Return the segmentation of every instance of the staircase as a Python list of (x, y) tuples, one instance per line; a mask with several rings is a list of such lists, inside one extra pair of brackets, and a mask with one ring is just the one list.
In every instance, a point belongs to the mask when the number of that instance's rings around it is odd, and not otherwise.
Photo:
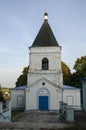
[(31, 111), (29, 112), (25, 112), (21, 114), (13, 119), (14, 123), (15, 121), (22, 122), (26, 122), (39, 123), (57, 123), (59, 119), (59, 114), (57, 112), (53, 111)]
[(66, 128), (70, 126), (71, 127), (72, 125), (71, 124), (67, 125), (69, 124), (60, 123), (58, 122), (59, 118), (59, 116), (58, 112), (52, 111), (32, 111), (28, 112), (23, 112), (15, 117), (15, 118), (12, 119), (12, 122), (4, 123), (0, 123), (0, 130), (57, 130), (59, 128), (64, 128), (64, 127)]

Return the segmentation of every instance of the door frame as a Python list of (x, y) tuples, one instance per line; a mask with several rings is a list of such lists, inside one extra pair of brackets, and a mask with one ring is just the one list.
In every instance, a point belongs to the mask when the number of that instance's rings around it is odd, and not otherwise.
[(39, 96), (48, 96), (48, 111), (50, 108), (50, 93), (48, 89), (44, 87), (42, 88), (40, 88), (37, 93), (37, 110), (39, 110)]
[[(66, 98), (67, 105), (68, 104), (71, 105), (74, 105), (74, 96), (70, 95), (69, 94)], [(73, 102), (70, 102), (70, 104), (69, 104), (69, 100), (71, 100), (68, 98), (71, 98), (72, 100), (71, 101)]]
[[(39, 96), (39, 110), (43, 111), (44, 109), (44, 111), (49, 110), (48, 105), (48, 96)], [(43, 108), (43, 106), (44, 106), (44, 107)]]

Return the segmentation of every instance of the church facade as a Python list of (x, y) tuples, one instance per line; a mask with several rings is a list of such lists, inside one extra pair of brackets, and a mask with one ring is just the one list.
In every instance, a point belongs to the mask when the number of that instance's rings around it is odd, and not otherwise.
[[(66, 96), (68, 96), (67, 93), (64, 95), (63, 81), (63, 78), (61, 64), (61, 47), (56, 40), (54, 35), (48, 22), (48, 15), (46, 12), (44, 15), (44, 21), (34, 41), (32, 45), (29, 49), (30, 49), (29, 58), (29, 69), (27, 77), (27, 86), (25, 87), (21, 87), (12, 89), (11, 93), (12, 107), (16, 106), (16, 108), (19, 103), (20, 105), (20, 106), (24, 107), (25, 111), (32, 110), (59, 110), (59, 102), (65, 100), (63, 99), (64, 97), (66, 102)], [(78, 106), (80, 106), (80, 98), (79, 100), (76, 104)], [(78, 89), (79, 94), (79, 98), (80, 96), (80, 92)], [(72, 97), (71, 100), (73, 100)], [(14, 100), (15, 97), (15, 102)], [(73, 104), (73, 101), (72, 102)]]
[(47, 14), (46, 12), (45, 15), (44, 22), (35, 40), (30, 48), (29, 61), (29, 70), (27, 78), (28, 84), (27, 82), (26, 97), (26, 110), (32, 109), (51, 110), (55, 110), (59, 109), (59, 101), (62, 101), (62, 92), (63, 82), (62, 78), (61, 61), (61, 48), (58, 44), (56, 40), (48, 23)]

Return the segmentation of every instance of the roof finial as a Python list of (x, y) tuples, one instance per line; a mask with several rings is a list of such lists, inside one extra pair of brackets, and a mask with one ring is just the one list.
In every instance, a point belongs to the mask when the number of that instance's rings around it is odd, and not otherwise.
[(48, 21), (48, 13), (46, 11), (44, 14), (44, 21)]

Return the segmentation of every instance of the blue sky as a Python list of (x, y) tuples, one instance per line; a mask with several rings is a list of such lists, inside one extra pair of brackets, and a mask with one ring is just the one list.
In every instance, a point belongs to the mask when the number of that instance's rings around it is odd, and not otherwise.
[(62, 60), (70, 67), (71, 71), (73, 67), (76, 59), (79, 57), (86, 55), (86, 0), (0, 0), (0, 82), (3, 87), (15, 87), (15, 83), (20, 74), (21, 74), (23, 67), (28, 66), (29, 62), (29, 51), (28, 46), (29, 48), (32, 44), (40, 28), (43, 23), (44, 17), (44, 12), (47, 11), (48, 15), (49, 23), (56, 38), (58, 42), (62, 47)]

